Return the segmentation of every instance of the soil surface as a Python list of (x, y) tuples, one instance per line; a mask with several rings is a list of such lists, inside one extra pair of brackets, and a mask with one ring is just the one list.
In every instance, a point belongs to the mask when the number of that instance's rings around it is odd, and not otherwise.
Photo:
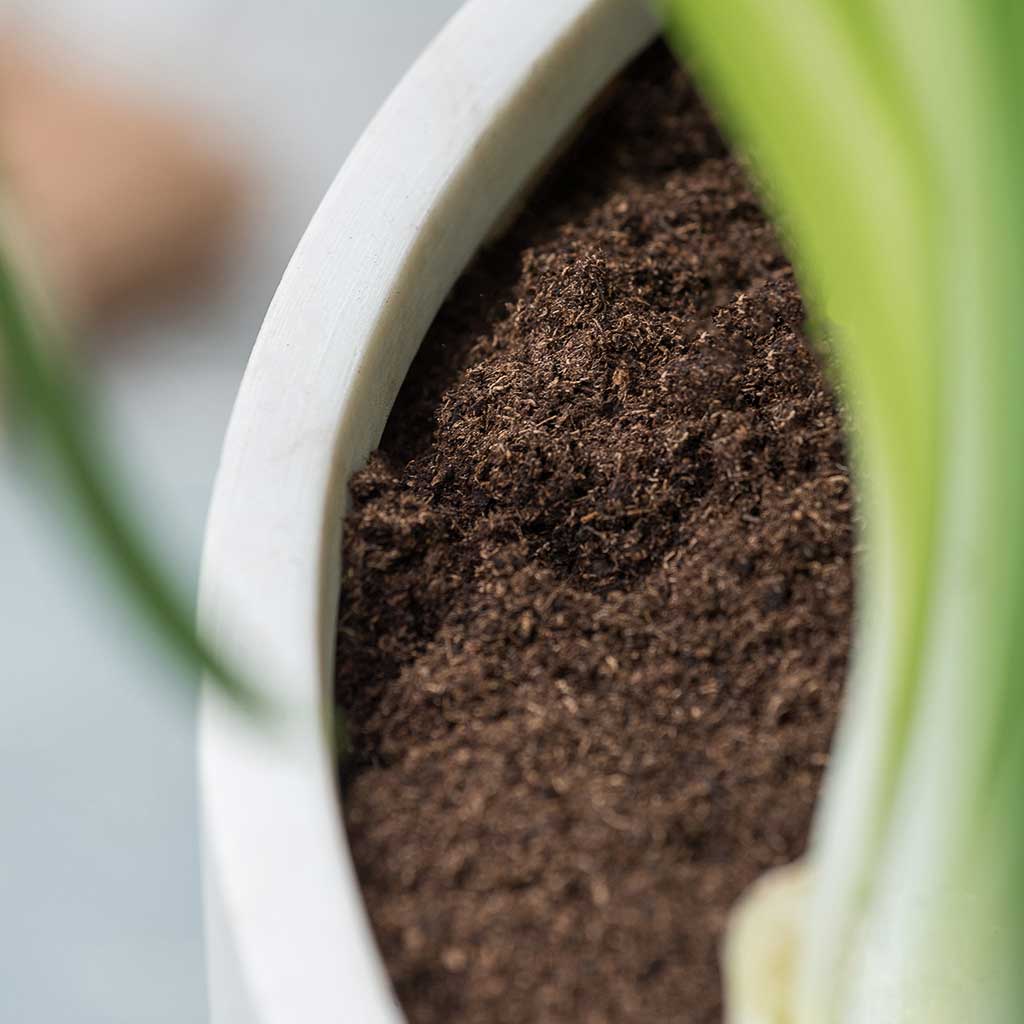
[(355, 753), (343, 771), (345, 813), (355, 862), (378, 939), (407, 1016), (413, 1024), (626, 1024), (668, 1021), (708, 1024), (722, 1020), (718, 950), (729, 907), (759, 873), (802, 854), (841, 693), (851, 620), (851, 494), (841, 417), (802, 334), (804, 313), (792, 272), (738, 162), (730, 157), (687, 79), (660, 44), (634, 64), (506, 237), (474, 262), (445, 304), (401, 393), (380, 450), (351, 482), (355, 506), (346, 526), (337, 697), (348, 715)]

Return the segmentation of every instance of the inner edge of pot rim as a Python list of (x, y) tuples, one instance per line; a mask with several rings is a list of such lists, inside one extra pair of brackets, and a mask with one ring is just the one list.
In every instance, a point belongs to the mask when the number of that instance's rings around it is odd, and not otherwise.
[(365, 1024), (399, 1024), (403, 1019), (374, 941), (348, 851), (336, 778), (332, 695), (342, 516), (348, 478), (376, 445), (403, 378), (439, 306), (478, 248), (609, 79), (656, 34), (656, 21), (638, 0), (545, 0), (528, 11), (502, 0), (471, 0), (447, 24), (389, 97), (348, 158), (294, 253), (260, 331), (230, 420), (208, 522), (200, 586), (199, 619), (203, 632), (271, 702), (276, 719), (269, 724), (247, 719), (206, 681), (201, 696), (199, 745), (204, 891), (211, 1018), (214, 1024), (310, 1024), (347, 1019)]

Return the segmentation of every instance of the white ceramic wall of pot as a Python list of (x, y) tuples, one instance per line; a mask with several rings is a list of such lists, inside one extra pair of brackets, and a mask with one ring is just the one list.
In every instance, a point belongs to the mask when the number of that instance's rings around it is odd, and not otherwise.
[(336, 784), (331, 697), (341, 526), (347, 478), (375, 446), (408, 366), (443, 298), (486, 236), (495, 228), (606, 83), (655, 33), (654, 20), (641, 0), (470, 0), (431, 44), (380, 110), (340, 172), (295, 253), (267, 315), (240, 390), (226, 440), (207, 529), (200, 597), (202, 629), (272, 701), (276, 714), (272, 725), (245, 719), (207, 684), (201, 701), (200, 764), (209, 979), (213, 1024), (397, 1024), (402, 1018), (370, 931), (346, 844)]

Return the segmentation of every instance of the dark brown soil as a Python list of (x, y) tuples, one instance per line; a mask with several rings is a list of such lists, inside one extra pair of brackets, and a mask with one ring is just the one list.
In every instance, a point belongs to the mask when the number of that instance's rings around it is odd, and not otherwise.
[(440, 313), (395, 408), (381, 450), (353, 480), (354, 510), (346, 527), (338, 679), (356, 753), (344, 772), (345, 811), (354, 857), (376, 933), (407, 1015), (414, 1024), (621, 1024), (675, 1021), (709, 1024), (722, 1019), (717, 951), (730, 904), (759, 873), (802, 853), (840, 696), (851, 618), (851, 496), (840, 416), (801, 333), (804, 315), (792, 273), (738, 163), (728, 155), (687, 80), (659, 46), (636, 63), (507, 238), (477, 259)]

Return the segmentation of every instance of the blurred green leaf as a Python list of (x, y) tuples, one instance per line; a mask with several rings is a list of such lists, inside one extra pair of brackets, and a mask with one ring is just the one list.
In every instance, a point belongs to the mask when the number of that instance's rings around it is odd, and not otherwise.
[(109, 569), (140, 614), (146, 617), (186, 669), (185, 677), (198, 682), (201, 671), (235, 701), (253, 712), (262, 705), (257, 695), (228, 669), (197, 633), (193, 607), (176, 593), (118, 495), (109, 470), (110, 460), (98, 444), (92, 411), (83, 385), (75, 375), (64, 346), (44, 317), (29, 307), (28, 290), (19, 280), (11, 258), (0, 249), (0, 379), (3, 383), (16, 445), (44, 452), (56, 465), (62, 486), (63, 504), (94, 540)]

